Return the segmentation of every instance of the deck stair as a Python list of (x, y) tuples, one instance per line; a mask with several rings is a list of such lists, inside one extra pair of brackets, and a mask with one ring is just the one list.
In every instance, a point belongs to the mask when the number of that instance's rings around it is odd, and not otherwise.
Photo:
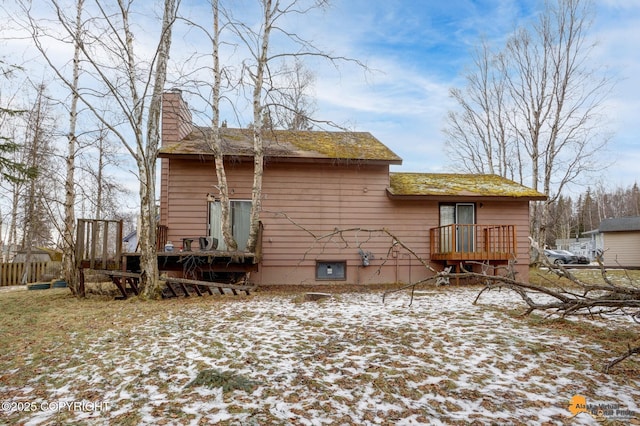
[[(254, 286), (242, 283), (235, 283), (233, 284), (180, 278), (166, 277), (161, 277), (160, 280), (166, 283), (162, 293), (164, 298), (181, 296), (188, 297), (195, 295), (199, 296), (219, 294), (222, 295), (229, 294), (238, 295), (238, 292), (245, 292), (247, 296), (256, 288)], [(127, 299), (131, 293), (139, 296), (140, 292), (139, 284), (141, 275), (140, 273), (112, 270), (95, 270), (95, 272), (108, 276), (118, 289), (120, 294), (116, 299)]]
[(116, 286), (122, 295), (116, 298), (121, 299), (126, 299), (131, 291), (136, 295), (139, 295), (140, 291), (139, 285), (141, 274), (139, 273), (114, 270), (93, 270), (96, 272), (108, 276)]
[(205, 293), (212, 295), (216, 292), (222, 295), (227, 294), (227, 289), (234, 295), (238, 295), (238, 291), (244, 291), (248, 296), (256, 287), (241, 282), (232, 284), (226, 283), (179, 278), (167, 277), (162, 277), (160, 281), (165, 281), (169, 297), (176, 297), (181, 296), (188, 297), (195, 293), (195, 294), (202, 297)]

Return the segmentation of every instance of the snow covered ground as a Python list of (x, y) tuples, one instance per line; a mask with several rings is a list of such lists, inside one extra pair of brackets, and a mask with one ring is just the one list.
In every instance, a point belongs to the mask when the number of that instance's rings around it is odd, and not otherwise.
[[(612, 356), (579, 334), (573, 336), (542, 321), (537, 323), (506, 314), (504, 309), (518, 302), (517, 296), (505, 291), (484, 293), (477, 305), (472, 304), (478, 288), (448, 288), (422, 291), (409, 307), (409, 293), (395, 293), (382, 302), (381, 293), (343, 294), (318, 302), (307, 302), (299, 295), (260, 294), (249, 297), (210, 298), (210, 302), (172, 310), (136, 322), (136, 327), (129, 328), (125, 317), (107, 332), (98, 332), (87, 341), (86, 336), (71, 335), (65, 344), (78, 346), (68, 358), (32, 359), (28, 365), (38, 372), (27, 387), (0, 386), (0, 399), (4, 399), (0, 423), (36, 425), (45, 424), (225, 424), (264, 425), (382, 424), (395, 425), (442, 424), (561, 424), (573, 415), (567, 407), (574, 396), (583, 395), (588, 403), (634, 412), (625, 418), (608, 412), (608, 419), (638, 424), (640, 409), (640, 378), (621, 374), (602, 375), (600, 366)], [(251, 388), (223, 392), (223, 388), (186, 387), (203, 369), (231, 372), (251, 382)], [(580, 412), (572, 424), (598, 424), (592, 416)], [(31, 412), (17, 403), (34, 403)], [(12, 375), (0, 366), (0, 375)]]

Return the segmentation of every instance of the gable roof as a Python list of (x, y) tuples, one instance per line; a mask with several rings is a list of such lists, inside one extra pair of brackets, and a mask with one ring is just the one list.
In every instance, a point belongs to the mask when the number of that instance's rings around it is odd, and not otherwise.
[[(266, 158), (273, 160), (298, 160), (302, 159), (315, 160), (336, 160), (374, 162), (381, 162), (389, 164), (402, 164), (402, 159), (368, 132), (293, 131), (285, 130), (264, 130), (263, 137)], [(162, 147), (159, 152), (159, 157), (164, 158), (172, 157), (193, 158), (200, 158), (214, 155), (207, 142), (207, 137), (211, 132), (211, 128), (194, 127), (193, 131), (182, 140)], [(221, 135), (223, 140), (222, 146), (224, 155), (237, 158), (253, 156), (253, 129), (220, 128)]]
[(423, 173), (390, 173), (390, 187), (386, 190), (391, 198), (405, 198), (436, 199), (441, 200), (445, 198), (468, 199), (475, 199), (479, 197), (500, 199), (511, 198), (534, 200), (544, 200), (548, 198), (542, 193), (497, 175), (469, 174)]
[(635, 231), (640, 231), (640, 216), (636, 216), (632, 217), (628, 217), (612, 218), (602, 220), (599, 227), (598, 231), (602, 233), (603, 232), (612, 232)]

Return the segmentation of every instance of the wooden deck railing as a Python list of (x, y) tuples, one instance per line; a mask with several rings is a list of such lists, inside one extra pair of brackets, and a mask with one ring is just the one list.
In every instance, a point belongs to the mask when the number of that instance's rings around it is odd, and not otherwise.
[(164, 225), (159, 225), (158, 223), (156, 230), (156, 247), (157, 251), (164, 251), (164, 248), (167, 243), (168, 227)]
[(432, 260), (475, 260), (479, 261), (490, 260), (508, 260), (517, 255), (516, 238), (516, 225), (473, 225), (453, 224), (430, 229), (430, 251)]
[(76, 238), (76, 261), (80, 263), (88, 262), (89, 269), (119, 269), (121, 263), (123, 232), (123, 224), (122, 220), (78, 219), (77, 223)]

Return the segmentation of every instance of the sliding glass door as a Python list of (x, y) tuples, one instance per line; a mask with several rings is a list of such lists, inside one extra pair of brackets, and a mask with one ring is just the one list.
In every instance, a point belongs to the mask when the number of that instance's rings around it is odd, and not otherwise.
[[(231, 200), (230, 203), (232, 232), (238, 246), (238, 250), (243, 251), (246, 249), (250, 228), (250, 221), (251, 201), (239, 200)], [(228, 250), (222, 234), (222, 207), (220, 201), (214, 201), (209, 203), (209, 229), (210, 235), (218, 240), (218, 250)]]
[[(453, 204), (440, 204), (440, 252), (450, 252), (454, 249), (458, 252), (470, 252), (474, 251), (474, 243), (475, 205), (472, 203), (457, 203)], [(454, 238), (454, 230), (455, 232), (455, 241)]]

